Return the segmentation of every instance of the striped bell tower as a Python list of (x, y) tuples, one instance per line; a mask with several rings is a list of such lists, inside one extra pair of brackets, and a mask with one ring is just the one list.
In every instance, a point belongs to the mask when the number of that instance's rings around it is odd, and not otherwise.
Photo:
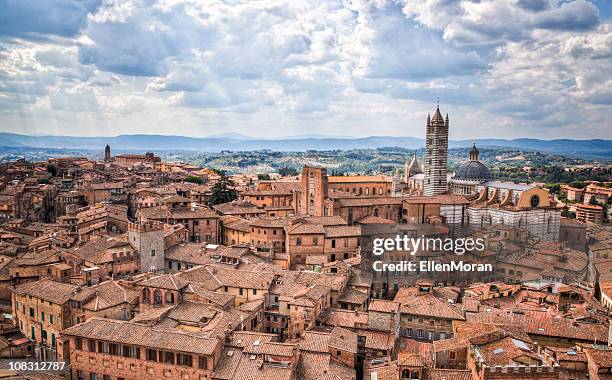
[(424, 159), (424, 175), (423, 194), (426, 196), (433, 196), (445, 193), (447, 190), (447, 175), (448, 153), (448, 132), (449, 124), (448, 113), (444, 120), (441, 114), (438, 105), (432, 118), (428, 115), (427, 119), (426, 134), (426, 147)]

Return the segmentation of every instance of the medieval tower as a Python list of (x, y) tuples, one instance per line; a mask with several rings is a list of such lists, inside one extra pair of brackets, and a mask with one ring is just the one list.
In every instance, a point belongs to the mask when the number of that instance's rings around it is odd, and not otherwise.
[(432, 118), (428, 115), (427, 119), (426, 134), (426, 147), (424, 159), (424, 175), (423, 194), (426, 196), (433, 196), (445, 193), (447, 190), (447, 174), (448, 152), (448, 132), (449, 124), (448, 113), (444, 120), (438, 106)]
[(107, 144), (105, 148), (105, 162), (110, 162), (111, 160), (111, 149), (109, 145)]
[(165, 269), (165, 252), (164, 229), (164, 224), (156, 221), (143, 221), (139, 223), (128, 222), (128, 239), (129, 243), (134, 249), (138, 251), (140, 262), (140, 272), (143, 273), (150, 271), (155, 272)]

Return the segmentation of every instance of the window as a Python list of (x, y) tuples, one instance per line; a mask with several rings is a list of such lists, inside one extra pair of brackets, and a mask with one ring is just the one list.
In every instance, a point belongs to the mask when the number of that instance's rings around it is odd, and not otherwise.
[(96, 342), (93, 340), (89, 340), (88, 343), (88, 348), (90, 352), (96, 352)]
[(532, 208), (538, 207), (539, 203), (539, 197), (537, 195), (533, 195), (530, 199), (530, 204)]
[(75, 339), (75, 346), (77, 350), (82, 350), (82, 338), (78, 337), (76, 338)]
[(253, 295), (257, 295), (257, 289), (253, 289)]
[(155, 257), (156, 253), (156, 252), (153, 248), (151, 251), (151, 257)]
[(335, 239), (332, 239), (331, 242), (331, 248), (335, 248), (336, 247), (336, 243)]
[(157, 350), (147, 349), (147, 360), (152, 361), (157, 361)]
[(160, 352), (161, 355), (163, 353), (163, 358), (164, 358), (163, 362), (171, 364), (174, 364), (174, 353), (171, 352)]
[(97, 380), (97, 374), (95, 373), (90, 373), (90, 380)]
[(49, 316), (49, 321), (52, 325), (54, 322), (54, 317), (51, 313)]
[(98, 352), (102, 353), (106, 353), (107, 354), (109, 349), (108, 344), (107, 342), (98, 342)]
[(299, 238), (296, 238), (296, 246), (301, 246), (301, 238), (297, 237)]
[(41, 312), (41, 320), (44, 321), (45, 321), (45, 313), (43, 312)]
[(239, 295), (243, 295), (243, 288), (239, 288)]
[(203, 356), (200, 356), (198, 362), (198, 368), (201, 369), (206, 369), (207, 367), (207, 358)]
[(29, 308), (29, 313), (31, 315), (29, 316), (33, 318), (35, 314), (34, 315), (34, 310), (33, 308)]
[(185, 354), (177, 354), (177, 364), (180, 365), (187, 366), (191, 367), (193, 363), (193, 359), (191, 355)]

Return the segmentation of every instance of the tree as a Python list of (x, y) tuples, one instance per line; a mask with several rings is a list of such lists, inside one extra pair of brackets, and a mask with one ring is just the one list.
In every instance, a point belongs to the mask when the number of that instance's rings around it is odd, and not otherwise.
[(298, 175), (298, 171), (295, 168), (291, 167), (283, 167), (278, 170), (279, 175), (284, 176), (294, 176)]
[(581, 188), (581, 189), (586, 187), (586, 183), (585, 182), (576, 180), (577, 181), (574, 181), (570, 182), (570, 186), (576, 188)]
[(556, 183), (550, 183), (552, 184), (547, 184), (546, 186), (550, 191), (553, 194), (557, 194), (560, 192), (561, 188), (560, 184)]
[(271, 178), (269, 174), (258, 174), (257, 177), (259, 181), (267, 181), (271, 180)]
[(199, 177), (191, 175), (187, 175), (185, 179), (185, 182), (195, 183), (200, 185), (203, 184), (203, 180)]
[(212, 188), (212, 193), (209, 201), (210, 205), (215, 205), (230, 202), (237, 199), (237, 191), (235, 190), (233, 181), (226, 176), (224, 172), (220, 172), (220, 176), (218, 181), (214, 185)]

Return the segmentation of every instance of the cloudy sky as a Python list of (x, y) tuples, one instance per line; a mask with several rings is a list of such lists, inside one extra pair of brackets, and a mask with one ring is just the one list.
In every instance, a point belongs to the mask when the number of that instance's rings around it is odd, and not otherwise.
[(439, 96), (441, 110), (450, 114), (452, 138), (502, 137), (573, 138), (612, 138), (612, 1), (560, 0), (286, 0), (234, 1), (194, 0), (0, 0), (0, 131), (30, 134), (88, 135), (93, 136), (142, 133), (199, 136), (232, 133), (263, 137), (302, 135), (368, 136), (373, 135), (423, 136), (426, 114), (433, 111)]

